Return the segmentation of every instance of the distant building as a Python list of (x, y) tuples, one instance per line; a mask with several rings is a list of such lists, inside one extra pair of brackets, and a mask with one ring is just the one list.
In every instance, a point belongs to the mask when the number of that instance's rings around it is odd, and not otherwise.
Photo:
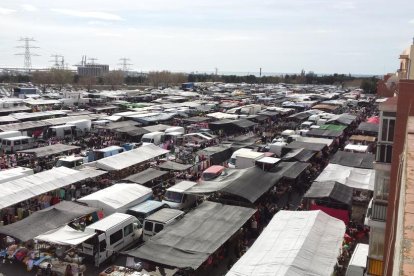
[(109, 72), (109, 65), (101, 64), (85, 64), (77, 67), (77, 71), (78, 75), (84, 77), (82, 76), (99, 77), (104, 76), (105, 74)]
[(18, 88), (14, 88), (14, 97), (21, 98), (26, 98), (26, 95), (33, 95), (37, 94), (38, 91), (37, 88), (32, 88), (20, 87), (16, 87)]

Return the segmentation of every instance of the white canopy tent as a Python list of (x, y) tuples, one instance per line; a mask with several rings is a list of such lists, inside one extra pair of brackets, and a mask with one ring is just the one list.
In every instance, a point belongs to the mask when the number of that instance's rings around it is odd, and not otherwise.
[(90, 238), (96, 234), (93, 229), (86, 228), (85, 231), (76, 230), (67, 225), (56, 229), (54, 229), (36, 237), (33, 239), (55, 244), (75, 246), (80, 244)]
[(170, 151), (162, 149), (161, 148), (152, 144), (147, 144), (149, 145), (142, 146), (138, 148), (115, 155), (101, 159), (93, 163), (94, 167), (108, 171), (116, 171), (121, 170), (140, 163), (147, 161), (165, 154)]
[(86, 179), (96, 177), (105, 174), (106, 172), (99, 170), (90, 169), (76, 170), (64, 167), (58, 167), (50, 170), (31, 175), (3, 183), (0, 183), (0, 210), (18, 203), (54, 190), (59, 189)]
[(225, 276), (328, 276), (332, 275), (337, 259), (340, 253), (342, 243), (345, 232), (345, 224), (341, 221), (328, 215), (321, 211), (280, 211), (275, 215), (271, 221), (251, 247), (231, 269)]
[(90, 207), (98, 208), (103, 210), (106, 216), (112, 214), (116, 212), (126, 212), (128, 208), (136, 205), (148, 199), (152, 196), (152, 189), (146, 187), (138, 184), (133, 184), (119, 183), (86, 196), (78, 199), (78, 201), (86, 204)]
[(375, 175), (375, 170), (371, 169), (365, 169), (357, 168), (335, 164), (328, 164), (315, 181), (320, 182), (331, 181), (335, 181), (343, 184), (349, 187), (357, 189), (368, 190), (374, 191)]

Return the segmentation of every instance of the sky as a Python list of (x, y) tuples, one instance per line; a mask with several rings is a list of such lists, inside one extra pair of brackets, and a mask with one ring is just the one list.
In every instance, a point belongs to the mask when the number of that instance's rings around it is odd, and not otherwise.
[(35, 38), (33, 53), (41, 55), (32, 57), (33, 68), (52, 67), (52, 54), (63, 55), (69, 67), (79, 63), (83, 55), (92, 58), (97, 58), (99, 63), (109, 64), (111, 69), (119, 69), (120, 58), (130, 58), (130, 68), (139, 71), (165, 70), (185, 72), (213, 72), (217, 67), (218, 73), (233, 72), (257, 73), (261, 67), (264, 73), (299, 73), (302, 69), (318, 73), (373, 74), (380, 75), (398, 70), (400, 53), (412, 43), (414, 35), (414, 0), (357, 0), (351, 1), (330, 0), (115, 0), (0, 0), (0, 67), (23, 67), (23, 56), (14, 55), (25, 50), (15, 47), (23, 44), (18, 41), (22, 36)]

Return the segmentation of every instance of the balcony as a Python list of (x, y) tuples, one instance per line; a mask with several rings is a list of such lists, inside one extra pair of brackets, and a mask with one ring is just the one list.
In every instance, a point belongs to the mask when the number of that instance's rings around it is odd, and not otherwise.
[(370, 257), (367, 257), (367, 274), (371, 276), (382, 276), (383, 266), (383, 262), (382, 260), (378, 260)]
[(387, 205), (388, 205), (386, 200), (374, 199), (372, 204), (371, 219), (373, 220), (380, 221), (384, 221), (386, 220), (387, 210)]

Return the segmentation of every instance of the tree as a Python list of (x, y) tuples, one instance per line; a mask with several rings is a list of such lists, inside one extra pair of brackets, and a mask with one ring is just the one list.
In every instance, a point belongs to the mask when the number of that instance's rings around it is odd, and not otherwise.
[(61, 90), (62, 89), (64, 85), (73, 83), (74, 75), (71, 71), (62, 69), (51, 69), (50, 71), (50, 75), (51, 73), (53, 79), (53, 83), (59, 86), (59, 90)]
[(32, 77), (31, 78), (33, 83), (39, 86), (43, 92), (45, 92), (47, 87), (53, 83), (53, 77), (51, 73), (47, 71), (36, 71), (32, 73)]
[(86, 88), (88, 92), (97, 84), (97, 78), (92, 76), (83, 76), (79, 78), (79, 84), (85, 87)]
[(116, 86), (121, 85), (124, 83), (124, 72), (120, 70), (113, 70), (115, 71), (111, 71), (104, 76), (104, 83), (111, 86), (111, 90), (115, 90)]
[(378, 79), (375, 77), (370, 77), (372, 78), (364, 79), (362, 80), (360, 88), (364, 90), (364, 93), (371, 94), (375, 94), (377, 89), (377, 85)]

